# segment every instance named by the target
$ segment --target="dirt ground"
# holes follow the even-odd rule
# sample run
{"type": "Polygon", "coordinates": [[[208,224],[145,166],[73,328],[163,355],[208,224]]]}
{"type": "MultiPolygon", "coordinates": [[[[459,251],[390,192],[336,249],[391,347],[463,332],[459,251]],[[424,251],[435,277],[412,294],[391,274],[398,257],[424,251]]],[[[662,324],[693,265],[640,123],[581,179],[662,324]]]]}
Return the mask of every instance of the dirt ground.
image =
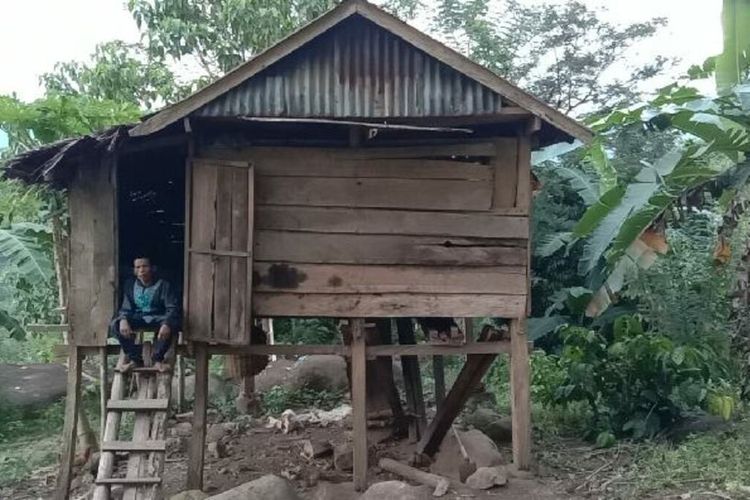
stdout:
{"type": "MultiPolygon", "coordinates": [[[[278,431],[266,429],[258,419],[255,425],[223,439],[227,444],[224,458],[206,457],[204,489],[209,494],[223,491],[270,473],[286,477],[292,481],[302,498],[309,500],[349,500],[359,497],[353,490],[350,473],[335,471],[331,456],[315,460],[306,460],[301,453],[303,440],[327,440],[335,445],[344,443],[351,438],[351,429],[346,421],[326,427],[310,426],[286,435],[278,431]]],[[[577,498],[566,493],[564,482],[551,477],[534,477],[529,479],[512,477],[506,487],[494,489],[484,494],[478,494],[473,498],[514,499],[519,500],[577,498]]],[[[385,439],[387,431],[375,430],[369,433],[373,442],[369,480],[370,484],[381,481],[402,479],[376,467],[378,459],[387,457],[407,462],[414,445],[404,440],[385,439]]],[[[11,500],[25,500],[51,497],[54,485],[55,468],[40,470],[33,478],[11,488],[0,490],[0,498],[11,500]]],[[[169,453],[165,469],[165,498],[185,489],[187,458],[184,446],[169,453]]],[[[79,470],[71,498],[85,498],[90,489],[92,476],[79,470]]],[[[447,499],[460,498],[450,494],[443,497],[447,499]]]]}

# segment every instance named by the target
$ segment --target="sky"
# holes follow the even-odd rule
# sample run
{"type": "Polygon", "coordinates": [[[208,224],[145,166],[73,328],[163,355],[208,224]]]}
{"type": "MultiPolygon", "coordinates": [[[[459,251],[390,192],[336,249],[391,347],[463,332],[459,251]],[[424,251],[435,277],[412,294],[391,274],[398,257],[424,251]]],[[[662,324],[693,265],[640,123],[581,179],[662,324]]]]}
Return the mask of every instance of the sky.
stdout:
{"type": "MultiPolygon", "coordinates": [[[[56,62],[62,61],[86,59],[97,43],[117,39],[133,42],[139,39],[138,29],[126,9],[124,0],[0,0],[0,47],[3,69],[0,73],[0,94],[16,93],[22,100],[32,100],[42,94],[38,76],[52,69],[56,62]]],[[[657,16],[667,17],[670,25],[647,44],[636,49],[632,56],[645,60],[658,54],[680,57],[684,62],[672,70],[662,83],[682,74],[689,65],[703,62],[705,58],[721,51],[721,29],[720,22],[721,0],[582,0],[590,6],[607,8],[606,18],[616,22],[634,22],[657,16]]],[[[525,0],[532,4],[541,0],[525,0]]]]}

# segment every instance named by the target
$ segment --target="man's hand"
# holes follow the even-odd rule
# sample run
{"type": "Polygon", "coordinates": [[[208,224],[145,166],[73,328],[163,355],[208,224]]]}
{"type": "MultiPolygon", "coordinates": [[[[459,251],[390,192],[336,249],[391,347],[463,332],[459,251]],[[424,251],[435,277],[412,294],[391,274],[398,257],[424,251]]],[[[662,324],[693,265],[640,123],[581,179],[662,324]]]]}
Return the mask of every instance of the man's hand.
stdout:
{"type": "Polygon", "coordinates": [[[124,318],[120,320],[119,326],[119,330],[121,335],[126,338],[129,338],[132,334],[133,333],[130,325],[126,318],[124,318]]]}
{"type": "Polygon", "coordinates": [[[163,341],[168,339],[171,333],[171,329],[168,325],[164,324],[162,324],[158,332],[158,339],[163,341]]]}

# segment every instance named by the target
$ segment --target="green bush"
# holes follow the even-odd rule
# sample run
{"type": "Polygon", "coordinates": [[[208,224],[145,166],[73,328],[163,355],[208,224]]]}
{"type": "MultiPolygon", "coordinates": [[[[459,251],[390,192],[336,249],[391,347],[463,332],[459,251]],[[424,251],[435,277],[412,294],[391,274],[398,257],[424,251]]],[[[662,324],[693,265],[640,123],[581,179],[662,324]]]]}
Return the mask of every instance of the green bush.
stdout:
{"type": "Polygon", "coordinates": [[[274,330],[275,340],[277,343],[300,344],[325,344],[340,343],[340,337],[337,326],[336,320],[327,318],[291,319],[282,319],[274,319],[274,330]]]}
{"type": "Polygon", "coordinates": [[[560,331],[563,343],[560,355],[553,358],[562,374],[548,360],[539,366],[551,377],[535,376],[535,380],[540,386],[535,395],[548,404],[565,405],[575,402],[586,402],[592,411],[593,417],[590,439],[607,432],[619,437],[628,436],[638,439],[651,436],[672,424],[687,412],[707,405],[713,382],[711,376],[721,371],[723,361],[709,346],[699,347],[678,344],[665,335],[644,331],[639,319],[633,316],[621,316],[615,322],[611,340],[595,331],[579,327],[567,327],[560,331]]]}
{"type": "Polygon", "coordinates": [[[344,398],[344,391],[320,391],[309,389],[291,389],[281,386],[275,386],[261,396],[264,414],[277,415],[288,409],[315,408],[325,410],[330,410],[340,405],[344,398]]]}

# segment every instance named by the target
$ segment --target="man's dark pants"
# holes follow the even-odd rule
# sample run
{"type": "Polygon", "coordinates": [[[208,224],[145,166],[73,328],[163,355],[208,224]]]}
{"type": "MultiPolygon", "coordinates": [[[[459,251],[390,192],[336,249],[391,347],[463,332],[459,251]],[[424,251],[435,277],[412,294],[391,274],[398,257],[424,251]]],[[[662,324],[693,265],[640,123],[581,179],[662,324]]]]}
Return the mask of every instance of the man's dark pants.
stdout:
{"type": "MultiPolygon", "coordinates": [[[[157,332],[164,321],[164,316],[148,316],[150,321],[146,321],[142,315],[135,315],[128,320],[132,332],[129,337],[123,336],[120,332],[120,319],[113,320],[110,325],[110,336],[118,339],[119,343],[129,359],[139,365],[143,365],[142,350],[142,346],[136,343],[136,335],[135,331],[139,329],[147,329],[157,332]]],[[[166,354],[170,347],[172,337],[175,331],[175,327],[171,327],[170,337],[161,341],[156,334],[154,341],[154,348],[152,358],[154,362],[162,362],[166,354]]]]}

